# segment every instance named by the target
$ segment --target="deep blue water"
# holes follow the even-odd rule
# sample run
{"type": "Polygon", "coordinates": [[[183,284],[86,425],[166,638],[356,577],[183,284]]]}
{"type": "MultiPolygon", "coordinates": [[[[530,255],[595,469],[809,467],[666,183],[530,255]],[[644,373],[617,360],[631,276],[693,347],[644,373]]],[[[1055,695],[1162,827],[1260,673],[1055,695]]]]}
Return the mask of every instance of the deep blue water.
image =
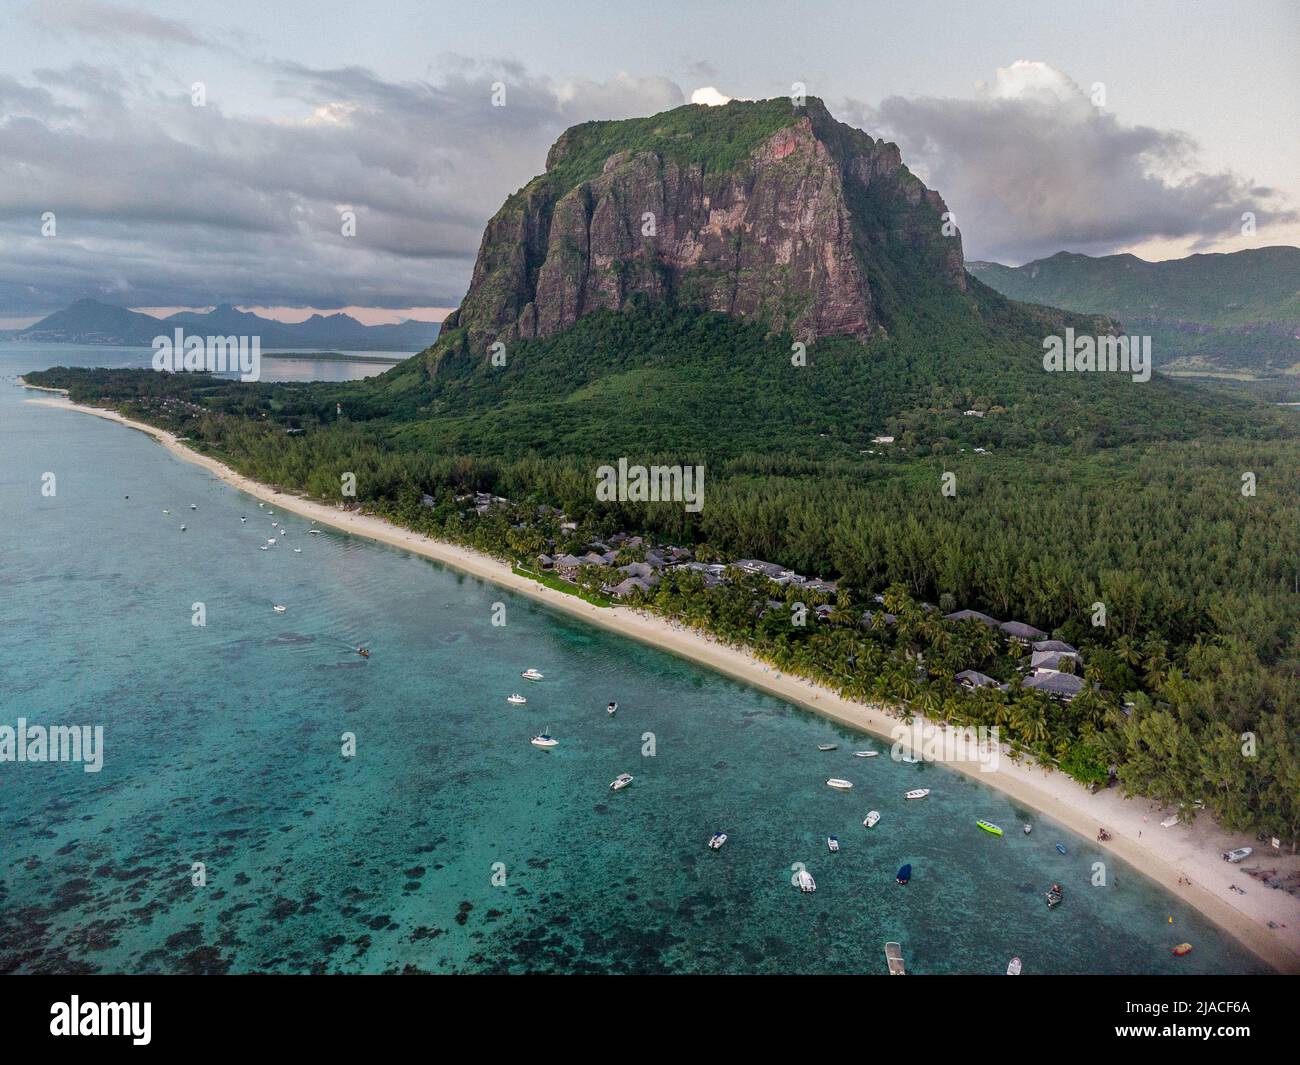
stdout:
{"type": "Polygon", "coordinates": [[[1025,973],[1264,972],[1241,946],[1128,866],[1110,867],[1107,887],[1090,886],[1097,849],[983,785],[936,766],[853,759],[852,750],[883,746],[690,663],[590,627],[435,563],[336,532],[309,535],[307,521],[262,507],[139,434],[92,417],[25,405],[15,374],[55,363],[143,364],[148,353],[0,345],[0,619],[9,647],[0,660],[0,724],[102,724],[105,767],[95,775],[74,764],[0,763],[0,971],[464,971],[885,972],[882,943],[900,941],[911,973],[1001,973],[1012,954],[1024,958],[1025,973]],[[813,871],[819,891],[803,896],[790,885],[793,862],[813,871]],[[561,746],[540,752],[527,739],[548,724],[561,746]],[[1057,880],[1067,900],[1049,914],[1041,893],[1057,880]],[[980,817],[1012,830],[998,840],[974,828],[980,817]],[[922,784],[934,790],[926,801],[906,804],[901,793],[922,784]],[[607,784],[623,770],[636,775],[630,788],[611,794],[607,784]],[[721,853],[704,845],[718,827],[731,835],[721,853]],[[850,794],[825,788],[829,775],[854,780],[850,794]],[[57,496],[41,496],[42,473],[57,474],[57,496]],[[191,885],[193,862],[206,863],[207,886],[191,885]],[[915,869],[906,889],[893,882],[903,861],[915,869]],[[547,674],[540,685],[518,679],[528,665],[547,674]],[[1187,939],[1196,952],[1175,960],[1169,948],[1187,939]],[[340,754],[345,732],[356,734],[355,757],[340,754]],[[884,815],[873,831],[860,824],[871,807],[884,815]],[[505,604],[506,626],[492,625],[493,603],[505,604]],[[190,624],[197,602],[206,605],[206,627],[190,624]],[[513,690],[530,697],[523,709],[504,702],[513,690]],[[839,855],[827,853],[828,833],[843,841],[839,855]]]}

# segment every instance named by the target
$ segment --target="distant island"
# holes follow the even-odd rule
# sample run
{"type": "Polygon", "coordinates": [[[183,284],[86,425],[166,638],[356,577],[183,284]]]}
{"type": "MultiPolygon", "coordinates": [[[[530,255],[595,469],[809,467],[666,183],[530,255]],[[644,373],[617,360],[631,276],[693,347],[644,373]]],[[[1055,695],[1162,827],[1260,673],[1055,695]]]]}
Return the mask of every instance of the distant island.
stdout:
{"type": "Polygon", "coordinates": [[[402,355],[398,356],[381,354],[355,354],[330,351],[326,352],[264,352],[262,357],[267,359],[360,362],[393,365],[403,362],[408,356],[402,355]]]}
{"type": "Polygon", "coordinates": [[[346,314],[314,315],[300,323],[282,323],[223,303],[208,312],[181,312],[162,318],[86,298],[23,329],[0,332],[0,339],[17,341],[128,346],[149,346],[157,335],[169,335],[177,328],[202,335],[259,336],[262,348],[309,348],[363,350],[415,353],[433,344],[441,331],[438,323],[409,320],[395,324],[367,326],[346,314]]]}

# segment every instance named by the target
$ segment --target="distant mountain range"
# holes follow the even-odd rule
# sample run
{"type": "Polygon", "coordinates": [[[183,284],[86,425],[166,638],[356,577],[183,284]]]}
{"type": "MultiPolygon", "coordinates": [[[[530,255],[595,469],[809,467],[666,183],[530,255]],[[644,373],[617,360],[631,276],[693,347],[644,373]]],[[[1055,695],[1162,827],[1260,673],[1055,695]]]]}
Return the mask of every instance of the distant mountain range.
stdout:
{"type": "Polygon", "coordinates": [[[157,335],[170,335],[177,327],[198,335],[258,336],[263,350],[276,348],[366,350],[413,352],[423,350],[434,342],[440,330],[438,323],[409,321],[397,324],[366,326],[347,314],[313,315],[301,323],[283,323],[221,304],[209,312],[181,312],[161,318],[86,298],[21,330],[7,331],[3,336],[13,340],[83,344],[149,346],[157,335]]]}
{"type": "Polygon", "coordinates": [[[1018,267],[975,261],[966,263],[968,272],[1012,299],[1086,313],[1104,314],[1120,321],[1129,333],[1152,335],[1154,363],[1164,371],[1267,375],[1300,372],[1300,247],[1275,246],[1224,254],[1200,254],[1177,260],[1150,263],[1128,253],[1097,258],[1065,252],[1018,267]]]}

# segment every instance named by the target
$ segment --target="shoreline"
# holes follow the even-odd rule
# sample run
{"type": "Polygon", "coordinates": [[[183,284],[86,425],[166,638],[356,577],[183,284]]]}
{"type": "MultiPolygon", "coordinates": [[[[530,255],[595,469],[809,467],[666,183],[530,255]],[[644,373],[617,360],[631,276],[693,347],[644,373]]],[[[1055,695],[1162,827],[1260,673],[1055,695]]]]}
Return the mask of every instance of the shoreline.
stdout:
{"type": "MultiPolygon", "coordinates": [[[[995,770],[987,773],[975,762],[943,761],[946,766],[984,783],[1094,842],[1099,827],[1106,826],[1113,838],[1096,846],[1120,858],[1201,913],[1280,973],[1300,974],[1300,898],[1258,882],[1244,873],[1243,866],[1300,872],[1300,856],[1261,851],[1240,867],[1221,861],[1221,852],[1253,842],[1223,831],[1208,818],[1166,829],[1160,823],[1169,811],[1145,798],[1124,798],[1117,787],[1091,794],[1063,773],[1025,762],[1014,763],[1003,753],[995,770]],[[1244,895],[1229,890],[1234,884],[1246,891],[1244,895]]],[[[838,723],[892,742],[900,720],[881,707],[849,701],[807,680],[781,674],[750,655],[659,616],[620,606],[598,607],[514,573],[510,565],[473,550],[411,532],[375,516],[339,510],[333,506],[275,490],[181,444],[173,434],[106,409],[72,403],[62,390],[30,385],[19,379],[24,388],[59,394],[64,398],[29,398],[27,403],[91,414],[148,434],[179,459],[199,465],[239,491],[325,525],[403,549],[531,598],[610,631],[680,656],[838,723]]],[[[1176,925],[1170,929],[1170,948],[1182,939],[1176,925]]]]}

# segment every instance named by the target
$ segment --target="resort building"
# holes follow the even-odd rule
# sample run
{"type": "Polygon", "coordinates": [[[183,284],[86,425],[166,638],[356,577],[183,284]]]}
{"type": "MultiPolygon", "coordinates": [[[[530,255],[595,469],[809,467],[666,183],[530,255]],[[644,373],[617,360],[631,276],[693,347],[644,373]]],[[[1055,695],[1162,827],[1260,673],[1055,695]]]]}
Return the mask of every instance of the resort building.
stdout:
{"type": "Polygon", "coordinates": [[[958,622],[969,620],[976,620],[990,628],[1000,628],[1001,624],[998,620],[978,611],[965,609],[944,615],[946,620],[958,622]]]}

